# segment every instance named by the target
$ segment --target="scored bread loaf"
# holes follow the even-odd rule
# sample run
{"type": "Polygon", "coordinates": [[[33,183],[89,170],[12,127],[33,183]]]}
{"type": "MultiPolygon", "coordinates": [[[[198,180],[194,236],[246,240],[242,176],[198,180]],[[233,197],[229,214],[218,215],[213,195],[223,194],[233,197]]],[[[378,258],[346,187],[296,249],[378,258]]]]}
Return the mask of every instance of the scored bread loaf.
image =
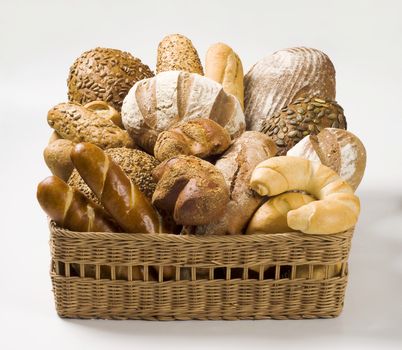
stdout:
{"type": "Polygon", "coordinates": [[[158,46],[156,70],[157,73],[168,71],[185,71],[191,73],[195,73],[203,75],[203,70],[197,51],[194,47],[190,39],[180,34],[172,34],[167,36],[160,42],[158,46]]]}
{"type": "Polygon", "coordinates": [[[52,142],[48,144],[43,153],[44,159],[48,167],[51,171],[53,175],[60,177],[62,180],[67,181],[71,174],[74,168],[70,158],[70,154],[74,144],[72,141],[63,139],[57,139],[52,142]]]}
{"type": "Polygon", "coordinates": [[[244,76],[242,63],[238,55],[227,45],[223,43],[217,43],[210,46],[206,54],[205,71],[205,76],[221,84],[226,92],[237,97],[243,109],[244,109],[244,91],[243,80],[244,76]]]}
{"type": "Polygon", "coordinates": [[[183,122],[170,129],[159,134],[154,149],[154,155],[159,162],[177,155],[193,155],[203,159],[213,155],[221,154],[230,146],[231,140],[230,136],[226,130],[218,124],[212,120],[203,118],[199,118],[183,122]]]}
{"type": "Polygon", "coordinates": [[[207,225],[197,226],[194,233],[208,235],[241,234],[243,229],[252,216],[255,211],[264,199],[249,188],[249,184],[250,178],[255,166],[264,160],[274,156],[276,152],[276,148],[273,142],[265,135],[259,132],[253,131],[245,131],[239,138],[235,139],[232,145],[216,163],[216,167],[223,175],[229,191],[230,199],[222,216],[216,221],[211,220],[207,225]]]}
{"type": "Polygon", "coordinates": [[[74,165],[81,176],[98,198],[104,207],[124,230],[129,233],[158,233],[163,232],[161,220],[159,215],[146,197],[115,162],[98,147],[89,143],[78,143],[73,149],[71,153],[71,159],[74,165]]]}
{"type": "Polygon", "coordinates": [[[124,101],[122,109],[122,118],[124,126],[137,144],[148,152],[152,154],[159,133],[169,129],[179,122],[183,122],[197,118],[208,118],[218,123],[228,131],[232,138],[239,136],[245,130],[245,119],[239,101],[232,95],[227,94],[219,83],[200,75],[176,71],[162,72],[155,77],[137,82],[130,90],[124,101]]]}
{"type": "Polygon", "coordinates": [[[104,149],[116,147],[133,147],[133,141],[125,130],[121,129],[110,120],[101,117],[92,111],[78,104],[72,103],[61,103],[51,109],[48,113],[47,119],[50,126],[63,138],[76,143],[81,142],[90,142],[104,149]]]}
{"type": "Polygon", "coordinates": [[[366,153],[364,145],[357,136],[345,130],[330,128],[325,128],[317,135],[311,135],[304,138],[296,145],[287,152],[287,155],[292,156],[305,158],[313,161],[317,161],[331,168],[350,184],[355,191],[362,180],[364,174],[366,163],[366,153]]]}
{"type": "Polygon", "coordinates": [[[266,202],[260,206],[254,214],[249,223],[245,234],[274,233],[284,233],[294,231],[288,226],[287,219],[287,213],[291,210],[296,209],[315,200],[312,196],[297,192],[287,192],[271,198],[266,202]]]}
{"type": "Polygon", "coordinates": [[[305,205],[297,209],[289,211],[287,215],[288,226],[293,229],[312,234],[327,233],[337,233],[351,228],[356,224],[360,209],[360,205],[358,197],[354,195],[353,190],[336,172],[320,163],[301,158],[286,156],[279,156],[264,161],[257,165],[251,176],[250,187],[262,196],[274,196],[284,192],[298,190],[304,191],[314,196],[318,200],[305,205]]]}
{"type": "Polygon", "coordinates": [[[272,118],[276,113],[300,96],[319,96],[324,99],[335,100],[335,70],[333,65],[327,55],[320,51],[315,49],[302,47],[296,47],[278,51],[271,55],[265,57],[254,65],[245,76],[244,80],[245,94],[245,110],[247,129],[259,131],[264,120],[272,118]]]}
{"type": "Polygon", "coordinates": [[[74,231],[85,232],[119,232],[119,228],[105,211],[98,205],[87,198],[78,191],[69,186],[57,176],[50,176],[39,183],[37,190],[37,199],[42,208],[52,220],[54,220],[60,227],[74,231]]]}
{"type": "Polygon", "coordinates": [[[171,214],[177,224],[188,225],[202,225],[207,223],[216,219],[222,214],[229,199],[229,191],[222,174],[215,166],[208,162],[193,156],[187,156],[181,155],[166,160],[156,167],[153,173],[154,177],[158,182],[155,191],[153,195],[152,202],[155,206],[164,210],[171,214]]]}

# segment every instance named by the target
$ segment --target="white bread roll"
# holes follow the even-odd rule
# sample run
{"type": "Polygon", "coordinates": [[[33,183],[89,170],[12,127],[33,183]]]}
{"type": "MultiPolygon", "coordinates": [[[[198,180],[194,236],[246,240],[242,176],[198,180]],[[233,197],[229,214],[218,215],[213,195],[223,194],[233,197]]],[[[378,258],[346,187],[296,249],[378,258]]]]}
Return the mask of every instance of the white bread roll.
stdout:
{"type": "Polygon", "coordinates": [[[361,181],[364,174],[366,163],[366,150],[359,138],[350,132],[345,130],[334,128],[325,128],[317,135],[308,135],[286,153],[290,156],[300,157],[314,161],[318,161],[334,170],[336,172],[356,190],[361,181]]]}
{"type": "Polygon", "coordinates": [[[331,169],[319,163],[301,158],[286,156],[279,156],[264,161],[257,165],[251,176],[250,187],[261,195],[273,196],[284,192],[298,190],[305,191],[319,200],[310,203],[288,212],[287,217],[288,227],[307,233],[316,234],[325,233],[330,234],[348,230],[356,224],[360,210],[360,203],[358,197],[354,195],[353,190],[344,180],[331,169]]]}
{"type": "Polygon", "coordinates": [[[335,70],[333,65],[327,55],[320,51],[315,49],[302,47],[297,47],[278,51],[271,55],[265,57],[254,65],[245,76],[244,80],[245,94],[245,110],[247,130],[255,130],[260,131],[262,123],[267,119],[270,119],[275,113],[279,112],[297,98],[302,96],[306,96],[310,97],[317,96],[327,100],[335,100],[335,70]]]}
{"type": "Polygon", "coordinates": [[[232,138],[239,136],[245,130],[245,119],[239,101],[232,95],[227,94],[219,83],[198,74],[179,71],[169,71],[161,73],[150,79],[145,79],[136,83],[130,90],[123,103],[122,112],[122,118],[124,126],[137,144],[151,154],[157,138],[160,132],[167,130],[179,122],[186,121],[197,118],[210,118],[226,129],[232,138]]]}

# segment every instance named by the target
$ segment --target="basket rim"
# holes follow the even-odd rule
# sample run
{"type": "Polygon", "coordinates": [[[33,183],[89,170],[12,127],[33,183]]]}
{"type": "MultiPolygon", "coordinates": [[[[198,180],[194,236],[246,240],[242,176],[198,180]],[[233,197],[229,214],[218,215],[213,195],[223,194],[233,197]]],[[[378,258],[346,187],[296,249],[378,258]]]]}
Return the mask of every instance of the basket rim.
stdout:
{"type": "Polygon", "coordinates": [[[207,236],[187,235],[180,235],[168,233],[126,233],[104,232],[81,232],[73,231],[59,227],[53,220],[49,220],[49,229],[53,237],[62,238],[109,239],[125,241],[148,241],[165,242],[188,243],[231,243],[236,242],[241,243],[252,242],[256,243],[273,241],[278,242],[279,240],[312,241],[338,241],[344,239],[350,239],[354,232],[355,226],[343,232],[329,234],[308,234],[300,232],[273,233],[267,234],[257,234],[247,235],[243,234],[237,235],[211,235],[207,236]]]}

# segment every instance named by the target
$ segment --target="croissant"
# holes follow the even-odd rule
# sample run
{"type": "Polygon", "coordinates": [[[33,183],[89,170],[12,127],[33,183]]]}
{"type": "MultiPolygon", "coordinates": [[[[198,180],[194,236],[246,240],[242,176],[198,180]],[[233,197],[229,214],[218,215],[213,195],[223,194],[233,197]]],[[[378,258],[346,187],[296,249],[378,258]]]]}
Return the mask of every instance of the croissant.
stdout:
{"type": "Polygon", "coordinates": [[[297,209],[289,211],[287,215],[287,223],[290,228],[311,234],[340,232],[349,229],[356,224],[360,210],[360,203],[358,197],[354,195],[353,190],[335,171],[319,163],[297,157],[281,156],[266,160],[257,165],[251,177],[250,184],[251,188],[261,195],[273,196],[288,191],[301,190],[315,196],[318,200],[304,205],[297,209]]]}

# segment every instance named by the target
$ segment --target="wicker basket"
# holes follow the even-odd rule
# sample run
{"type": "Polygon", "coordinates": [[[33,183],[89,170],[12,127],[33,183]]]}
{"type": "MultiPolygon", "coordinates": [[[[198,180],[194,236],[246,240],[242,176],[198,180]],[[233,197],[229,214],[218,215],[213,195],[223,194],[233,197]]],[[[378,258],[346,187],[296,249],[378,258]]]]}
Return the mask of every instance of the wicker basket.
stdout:
{"type": "Polygon", "coordinates": [[[57,311],[61,317],[82,318],[167,320],[210,319],[262,319],[269,318],[280,319],[325,318],[338,316],[342,310],[347,279],[347,263],[353,230],[331,235],[310,235],[298,233],[269,234],[265,235],[213,236],[206,237],[165,234],[81,233],[62,229],[50,222],[51,270],[51,276],[57,311]],[[332,274],[334,265],[338,268],[338,273],[332,274]],[[315,272],[321,270],[319,278],[315,272]],[[303,270],[303,275],[297,272],[303,270]]]}

